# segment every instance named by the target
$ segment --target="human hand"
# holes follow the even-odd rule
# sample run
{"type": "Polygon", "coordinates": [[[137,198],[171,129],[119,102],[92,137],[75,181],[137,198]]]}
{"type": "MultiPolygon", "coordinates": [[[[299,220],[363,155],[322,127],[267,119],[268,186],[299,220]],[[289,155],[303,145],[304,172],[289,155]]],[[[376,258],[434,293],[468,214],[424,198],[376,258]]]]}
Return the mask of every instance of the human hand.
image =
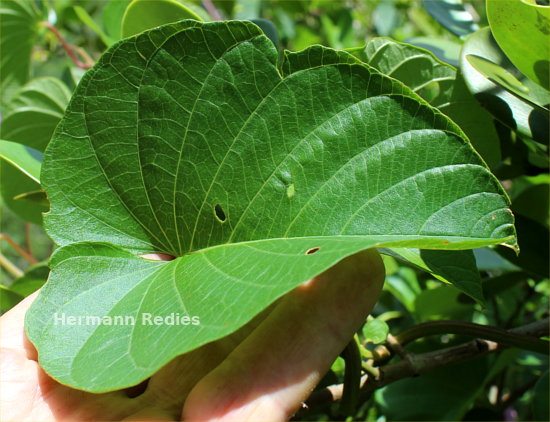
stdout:
{"type": "Polygon", "coordinates": [[[298,409],[371,311],[380,293],[384,277],[384,267],[377,251],[368,250],[347,258],[316,278],[299,286],[234,334],[176,358],[140,386],[102,394],[87,393],[60,384],[48,376],[37,363],[37,351],[24,334],[24,316],[38,292],[29,297],[0,318],[0,408],[3,421],[96,421],[100,420],[133,421],[175,421],[235,420],[242,421],[285,421],[298,409]]]}

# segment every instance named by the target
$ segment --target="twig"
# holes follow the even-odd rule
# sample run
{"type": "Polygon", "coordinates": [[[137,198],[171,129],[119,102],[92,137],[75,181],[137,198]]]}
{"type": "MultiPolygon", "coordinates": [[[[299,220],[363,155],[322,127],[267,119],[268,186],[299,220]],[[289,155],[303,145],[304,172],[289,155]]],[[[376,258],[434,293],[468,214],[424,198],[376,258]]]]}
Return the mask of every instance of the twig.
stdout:
{"type": "Polygon", "coordinates": [[[0,254],[0,266],[2,267],[15,278],[19,278],[20,277],[24,274],[23,271],[16,266],[10,261],[1,253],[0,254]]]}
{"type": "Polygon", "coordinates": [[[22,257],[31,264],[35,264],[38,262],[34,257],[34,256],[20,246],[8,235],[4,233],[0,233],[0,239],[5,241],[22,257]]]}
{"type": "Polygon", "coordinates": [[[26,249],[30,256],[34,256],[32,249],[31,240],[30,242],[31,237],[30,232],[30,223],[26,222],[24,223],[25,233],[25,245],[26,249]]]}
{"type": "MultiPolygon", "coordinates": [[[[407,377],[415,376],[437,368],[479,357],[505,348],[511,345],[505,343],[510,337],[503,336],[500,344],[492,341],[479,339],[460,345],[417,355],[407,354],[408,358],[393,364],[380,367],[380,378],[376,379],[368,374],[361,377],[361,386],[360,397],[362,401],[367,400],[375,390],[407,377]]],[[[549,318],[509,330],[506,333],[535,340],[546,347],[544,354],[548,352],[548,342],[537,338],[549,335],[549,318]]],[[[307,406],[311,408],[327,403],[340,400],[343,392],[343,384],[336,384],[314,392],[306,402],[307,406]]]]}
{"type": "Polygon", "coordinates": [[[343,417],[354,416],[356,411],[359,397],[361,374],[361,355],[359,351],[358,342],[355,336],[349,343],[342,353],[342,356],[345,362],[344,381],[342,395],[342,400],[340,406],[340,412],[343,417]]]}
{"type": "Polygon", "coordinates": [[[45,27],[52,32],[61,43],[66,52],[71,59],[75,64],[78,67],[86,70],[91,68],[92,64],[88,63],[84,63],[78,58],[70,44],[66,41],[57,28],[48,22],[44,21],[39,24],[45,27]]]}
{"type": "Polygon", "coordinates": [[[211,0],[203,0],[202,2],[203,6],[214,21],[217,21],[222,20],[221,16],[219,12],[211,0]]]}
{"type": "Polygon", "coordinates": [[[536,338],[515,334],[513,330],[506,330],[501,328],[460,321],[432,321],[416,325],[404,331],[396,336],[396,340],[400,345],[404,345],[416,339],[432,335],[449,334],[456,334],[479,338],[505,344],[540,353],[547,353],[549,344],[536,338]]]}

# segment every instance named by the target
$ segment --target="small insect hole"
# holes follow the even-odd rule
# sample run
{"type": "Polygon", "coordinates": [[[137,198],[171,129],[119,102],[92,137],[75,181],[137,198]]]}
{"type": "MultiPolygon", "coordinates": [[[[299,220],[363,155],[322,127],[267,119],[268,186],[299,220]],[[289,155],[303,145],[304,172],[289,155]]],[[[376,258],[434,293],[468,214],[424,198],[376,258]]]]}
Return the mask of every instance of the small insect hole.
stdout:
{"type": "Polygon", "coordinates": [[[315,247],[308,249],[305,253],[306,255],[310,255],[315,253],[319,251],[320,249],[320,247],[315,247]]]}
{"type": "Polygon", "coordinates": [[[222,223],[226,221],[226,215],[221,205],[220,204],[216,204],[214,208],[214,213],[216,218],[222,223]]]}

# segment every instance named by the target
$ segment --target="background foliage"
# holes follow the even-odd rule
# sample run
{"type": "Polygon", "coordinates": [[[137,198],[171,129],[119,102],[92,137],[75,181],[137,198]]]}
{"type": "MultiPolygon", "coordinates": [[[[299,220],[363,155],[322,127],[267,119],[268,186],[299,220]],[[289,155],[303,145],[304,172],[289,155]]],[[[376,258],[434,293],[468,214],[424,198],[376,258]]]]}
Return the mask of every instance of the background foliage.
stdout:
{"type": "MultiPolygon", "coordinates": [[[[147,13],[147,1],[135,1],[127,12],[128,1],[0,1],[1,59],[1,139],[31,147],[15,157],[8,144],[1,144],[2,243],[0,300],[3,312],[43,284],[49,272],[45,262],[55,247],[41,229],[41,214],[49,207],[37,181],[18,169],[36,165],[81,76],[109,45],[124,37],[175,18],[246,19],[255,21],[282,49],[299,50],[316,43],[345,50],[407,84],[460,125],[505,188],[512,200],[521,252],[518,256],[503,247],[478,249],[474,251],[485,302],[476,301],[421,269],[422,263],[404,263],[405,250],[384,256],[388,276],[379,303],[358,337],[368,372],[376,345],[389,343],[388,332],[396,336],[421,323],[451,320],[476,323],[506,329],[523,326],[548,316],[549,177],[548,172],[548,87],[542,69],[548,64],[548,34],[541,30],[531,40],[534,52],[517,57],[517,46],[499,40],[523,36],[508,34],[511,17],[499,15],[498,0],[480,1],[275,1],[259,0],[199,2],[164,2],[156,14],[147,13]],[[372,39],[381,36],[425,49],[422,59],[412,60],[420,51],[412,47],[372,39]],[[383,48],[385,61],[376,61],[375,52],[383,48]]],[[[359,405],[352,411],[354,419],[407,420],[548,420],[548,355],[520,348],[508,348],[499,352],[430,370],[418,377],[402,379],[362,396],[359,405]]],[[[448,329],[431,336],[424,332],[406,347],[409,353],[420,354],[449,348],[471,340],[473,336],[448,329]]],[[[299,419],[326,420],[343,416],[340,404],[323,403],[299,414],[299,419]]],[[[516,7],[539,7],[542,11],[528,28],[548,28],[546,1],[514,1],[516,7]]],[[[338,384],[344,381],[344,361],[339,357],[322,385],[338,384]]],[[[477,274],[460,275],[462,279],[477,279],[477,274]]]]}

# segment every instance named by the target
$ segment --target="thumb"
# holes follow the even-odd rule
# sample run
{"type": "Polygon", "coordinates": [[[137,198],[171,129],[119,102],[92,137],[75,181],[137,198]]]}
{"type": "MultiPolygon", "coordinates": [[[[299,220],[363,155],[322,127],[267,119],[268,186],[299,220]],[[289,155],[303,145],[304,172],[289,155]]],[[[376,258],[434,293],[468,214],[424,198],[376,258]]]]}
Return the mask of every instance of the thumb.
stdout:
{"type": "Polygon", "coordinates": [[[191,392],[184,406],[183,418],[190,421],[221,420],[260,420],[283,421],[288,419],[308,396],[367,317],[379,296],[385,275],[383,263],[377,251],[373,249],[348,257],[324,273],[290,292],[255,330],[221,364],[198,383],[191,392]]]}

